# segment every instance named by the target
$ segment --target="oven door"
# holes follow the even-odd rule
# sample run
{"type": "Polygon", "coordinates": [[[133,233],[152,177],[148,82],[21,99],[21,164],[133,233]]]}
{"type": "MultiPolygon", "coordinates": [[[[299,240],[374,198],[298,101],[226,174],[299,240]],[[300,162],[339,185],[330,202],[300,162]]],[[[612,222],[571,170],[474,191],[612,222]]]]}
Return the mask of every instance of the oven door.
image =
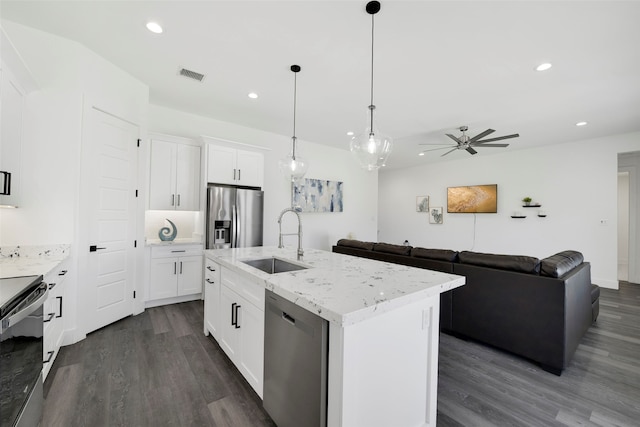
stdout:
{"type": "Polygon", "coordinates": [[[37,426],[41,422],[43,401],[42,381],[43,327],[43,304],[48,294],[47,285],[43,283],[26,296],[21,304],[1,319],[0,338],[0,412],[0,426],[37,426]]]}

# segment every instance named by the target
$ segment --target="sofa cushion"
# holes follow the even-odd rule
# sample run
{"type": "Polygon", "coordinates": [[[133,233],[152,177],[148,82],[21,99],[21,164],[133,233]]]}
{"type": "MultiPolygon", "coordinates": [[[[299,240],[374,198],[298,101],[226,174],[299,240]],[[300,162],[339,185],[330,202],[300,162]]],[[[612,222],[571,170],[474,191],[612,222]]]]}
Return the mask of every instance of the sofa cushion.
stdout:
{"type": "Polygon", "coordinates": [[[463,251],[458,254],[460,263],[511,271],[536,274],[540,273],[540,262],[538,258],[528,256],[512,255],[501,255],[481,253],[467,251],[463,251]]]}
{"type": "Polygon", "coordinates": [[[337,242],[337,246],[342,246],[360,249],[367,250],[372,250],[375,243],[371,242],[366,242],[357,240],[347,239],[341,239],[337,242]]]}
{"type": "Polygon", "coordinates": [[[579,252],[570,250],[565,250],[542,260],[541,265],[541,275],[557,278],[564,275],[582,263],[584,259],[583,255],[579,252]]]}
{"type": "Polygon", "coordinates": [[[431,259],[453,262],[457,260],[458,255],[458,251],[439,249],[430,249],[418,247],[414,247],[411,251],[411,256],[413,257],[431,259]]]}
{"type": "Polygon", "coordinates": [[[373,251],[393,254],[400,255],[409,255],[411,251],[412,247],[411,246],[397,245],[385,243],[374,243],[373,247],[373,251]]]}

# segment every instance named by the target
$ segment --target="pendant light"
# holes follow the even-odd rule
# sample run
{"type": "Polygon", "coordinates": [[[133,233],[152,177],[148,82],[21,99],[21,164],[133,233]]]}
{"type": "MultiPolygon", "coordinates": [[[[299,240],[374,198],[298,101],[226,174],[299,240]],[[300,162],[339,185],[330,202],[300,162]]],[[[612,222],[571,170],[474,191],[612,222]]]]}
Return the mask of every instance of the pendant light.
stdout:
{"type": "Polygon", "coordinates": [[[297,139],[295,134],[296,132],[296,108],[297,86],[297,74],[302,68],[298,65],[292,65],[290,68],[294,75],[294,91],[293,114],[293,126],[292,149],[290,153],[279,161],[279,167],[285,178],[293,182],[302,178],[307,171],[308,167],[306,161],[297,155],[297,139]]]}
{"type": "Polygon", "coordinates": [[[373,79],[374,63],[373,59],[374,55],[374,15],[380,11],[380,3],[377,1],[370,1],[366,6],[366,12],[371,15],[372,28],[371,39],[371,101],[368,110],[368,126],[364,133],[353,137],[350,142],[350,150],[360,165],[366,170],[371,171],[378,169],[384,165],[392,149],[392,140],[390,137],[380,133],[374,125],[374,114],[375,106],[373,100],[373,79]]]}

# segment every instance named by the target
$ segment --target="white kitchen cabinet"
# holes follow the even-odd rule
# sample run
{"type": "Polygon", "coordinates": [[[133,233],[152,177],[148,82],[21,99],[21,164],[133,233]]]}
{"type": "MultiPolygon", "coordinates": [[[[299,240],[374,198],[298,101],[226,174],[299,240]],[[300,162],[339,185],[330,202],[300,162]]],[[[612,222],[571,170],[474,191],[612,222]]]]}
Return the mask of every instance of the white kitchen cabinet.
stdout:
{"type": "Polygon", "coordinates": [[[149,194],[149,208],[155,210],[171,210],[196,211],[200,209],[200,176],[201,150],[200,146],[191,144],[181,138],[173,137],[166,137],[162,138],[152,137],[151,142],[150,183],[149,194]]]}
{"type": "Polygon", "coordinates": [[[9,68],[3,62],[0,71],[0,125],[0,205],[11,206],[19,206],[21,157],[22,137],[22,122],[24,98],[24,90],[9,68]]]}
{"type": "Polygon", "coordinates": [[[150,275],[148,301],[160,300],[202,293],[202,267],[203,263],[202,256],[203,245],[168,245],[166,246],[155,246],[151,247],[150,275]]]}
{"type": "Polygon", "coordinates": [[[254,187],[262,187],[264,179],[263,174],[264,160],[263,153],[236,149],[228,147],[211,145],[211,143],[208,148],[207,165],[207,179],[208,183],[239,185],[254,187]]]}
{"type": "Polygon", "coordinates": [[[256,392],[262,398],[263,393],[264,351],[264,288],[251,280],[223,267],[221,274],[220,320],[219,337],[218,341],[222,348],[256,392]]]}
{"type": "Polygon", "coordinates": [[[205,264],[204,277],[205,277],[203,285],[205,294],[204,303],[204,331],[205,335],[212,334],[215,339],[219,339],[220,321],[221,317],[220,312],[221,303],[220,302],[221,296],[220,265],[209,259],[205,259],[205,264]]]}
{"type": "Polygon", "coordinates": [[[61,263],[52,271],[44,276],[44,282],[48,284],[49,290],[49,295],[43,305],[43,314],[44,318],[43,331],[43,378],[46,378],[55,360],[62,345],[65,327],[65,317],[69,308],[66,304],[65,297],[65,282],[68,276],[68,260],[61,263]]]}

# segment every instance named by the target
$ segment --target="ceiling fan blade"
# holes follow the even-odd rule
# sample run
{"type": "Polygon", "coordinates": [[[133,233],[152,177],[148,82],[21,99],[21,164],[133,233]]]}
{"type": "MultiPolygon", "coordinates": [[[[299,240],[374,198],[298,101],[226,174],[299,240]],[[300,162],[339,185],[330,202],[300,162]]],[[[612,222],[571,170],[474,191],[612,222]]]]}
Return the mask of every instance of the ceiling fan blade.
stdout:
{"type": "Polygon", "coordinates": [[[446,134],[446,136],[447,136],[453,140],[458,144],[462,144],[463,142],[458,138],[453,135],[449,134],[446,134]]]}
{"type": "Polygon", "coordinates": [[[442,157],[458,149],[457,147],[455,148],[454,148],[447,152],[441,155],[441,157],[442,157]]]}
{"type": "Polygon", "coordinates": [[[490,147],[506,147],[510,145],[508,144],[490,144],[476,143],[472,145],[479,148],[490,147]]]}
{"type": "Polygon", "coordinates": [[[469,142],[474,142],[496,131],[492,129],[488,129],[483,132],[475,136],[468,141],[469,142]]]}
{"type": "Polygon", "coordinates": [[[473,149],[473,148],[469,146],[469,147],[466,148],[466,152],[467,151],[471,154],[473,155],[478,153],[477,152],[477,151],[473,149]]]}
{"type": "Polygon", "coordinates": [[[497,141],[507,139],[519,137],[519,134],[514,134],[510,135],[507,135],[505,136],[488,139],[481,141],[476,141],[476,143],[480,143],[481,144],[487,142],[497,141]]]}
{"type": "Polygon", "coordinates": [[[450,144],[448,143],[444,144],[440,143],[420,143],[417,145],[435,145],[450,146],[450,144]]]}
{"type": "Polygon", "coordinates": [[[422,153],[431,151],[435,151],[444,149],[452,147],[451,145],[447,145],[449,146],[436,148],[424,150],[423,149],[422,153]]]}

